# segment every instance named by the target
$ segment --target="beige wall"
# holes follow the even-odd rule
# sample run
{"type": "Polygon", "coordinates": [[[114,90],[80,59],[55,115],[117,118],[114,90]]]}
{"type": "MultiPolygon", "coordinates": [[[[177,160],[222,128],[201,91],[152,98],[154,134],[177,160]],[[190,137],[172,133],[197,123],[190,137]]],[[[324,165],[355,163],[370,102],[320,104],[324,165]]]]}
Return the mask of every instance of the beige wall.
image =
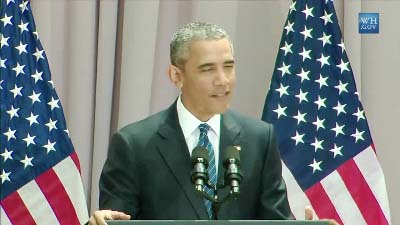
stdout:
{"type": "Polygon", "coordinates": [[[398,29],[398,18],[400,7],[400,1],[364,1],[362,10],[365,12],[376,12],[380,13],[380,35],[366,35],[362,36],[361,41],[362,82],[363,100],[377,152],[386,177],[386,182],[391,206],[392,220],[393,224],[400,224],[400,181],[399,176],[400,164],[398,161],[400,157],[399,145],[400,111],[400,72],[399,68],[400,62],[400,29],[398,29]]]}

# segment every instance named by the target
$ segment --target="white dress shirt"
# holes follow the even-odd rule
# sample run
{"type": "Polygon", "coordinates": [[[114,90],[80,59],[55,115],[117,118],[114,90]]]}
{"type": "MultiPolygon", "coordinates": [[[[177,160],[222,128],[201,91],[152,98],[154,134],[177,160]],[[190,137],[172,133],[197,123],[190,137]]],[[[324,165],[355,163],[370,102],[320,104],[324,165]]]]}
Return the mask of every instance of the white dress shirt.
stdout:
{"type": "Polygon", "coordinates": [[[181,100],[181,96],[178,97],[177,104],[177,111],[179,123],[184,135],[185,140],[189,150],[191,156],[193,150],[197,145],[199,139],[200,131],[198,126],[203,123],[207,123],[210,127],[208,133],[208,137],[213,147],[214,151],[215,160],[216,168],[216,172],[218,173],[219,152],[220,132],[220,123],[221,115],[217,114],[212,117],[207,121],[203,122],[196,118],[183,104],[181,100]]]}

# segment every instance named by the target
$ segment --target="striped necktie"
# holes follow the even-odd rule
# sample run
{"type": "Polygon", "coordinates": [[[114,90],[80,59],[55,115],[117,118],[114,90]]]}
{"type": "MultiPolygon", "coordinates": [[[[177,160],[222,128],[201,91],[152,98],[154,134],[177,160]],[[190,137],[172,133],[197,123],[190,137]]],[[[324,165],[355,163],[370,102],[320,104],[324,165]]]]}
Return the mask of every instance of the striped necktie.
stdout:
{"type": "MultiPolygon", "coordinates": [[[[208,169],[209,179],[210,183],[214,185],[217,183],[217,177],[215,160],[214,151],[211,143],[207,135],[210,128],[210,127],[207,123],[203,123],[199,125],[200,134],[199,139],[197,146],[206,147],[208,151],[209,159],[210,157],[208,169]]],[[[205,205],[210,219],[214,218],[213,217],[212,206],[212,202],[208,200],[205,199],[205,205]]],[[[207,187],[205,187],[205,190],[209,195],[214,197],[214,190],[207,187]]]]}

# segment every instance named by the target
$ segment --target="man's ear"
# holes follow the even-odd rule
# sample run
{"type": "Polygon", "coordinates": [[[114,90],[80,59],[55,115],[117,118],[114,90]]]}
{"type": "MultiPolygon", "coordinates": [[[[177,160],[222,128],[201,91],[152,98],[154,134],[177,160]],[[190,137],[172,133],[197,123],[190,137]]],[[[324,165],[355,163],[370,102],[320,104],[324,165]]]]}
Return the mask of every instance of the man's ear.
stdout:
{"type": "Polygon", "coordinates": [[[182,71],[178,67],[171,64],[170,64],[168,68],[168,72],[169,78],[174,85],[179,89],[181,89],[183,85],[183,75],[182,71]]]}

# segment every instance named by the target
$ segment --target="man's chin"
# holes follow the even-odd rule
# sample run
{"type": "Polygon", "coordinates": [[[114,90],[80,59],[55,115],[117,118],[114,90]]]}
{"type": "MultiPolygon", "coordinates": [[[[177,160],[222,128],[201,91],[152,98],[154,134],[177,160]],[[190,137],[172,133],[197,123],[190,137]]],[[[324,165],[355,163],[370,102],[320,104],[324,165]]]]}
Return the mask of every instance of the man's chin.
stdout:
{"type": "Polygon", "coordinates": [[[223,106],[219,106],[215,111],[215,114],[222,114],[226,112],[230,107],[230,104],[227,104],[223,106]]]}

